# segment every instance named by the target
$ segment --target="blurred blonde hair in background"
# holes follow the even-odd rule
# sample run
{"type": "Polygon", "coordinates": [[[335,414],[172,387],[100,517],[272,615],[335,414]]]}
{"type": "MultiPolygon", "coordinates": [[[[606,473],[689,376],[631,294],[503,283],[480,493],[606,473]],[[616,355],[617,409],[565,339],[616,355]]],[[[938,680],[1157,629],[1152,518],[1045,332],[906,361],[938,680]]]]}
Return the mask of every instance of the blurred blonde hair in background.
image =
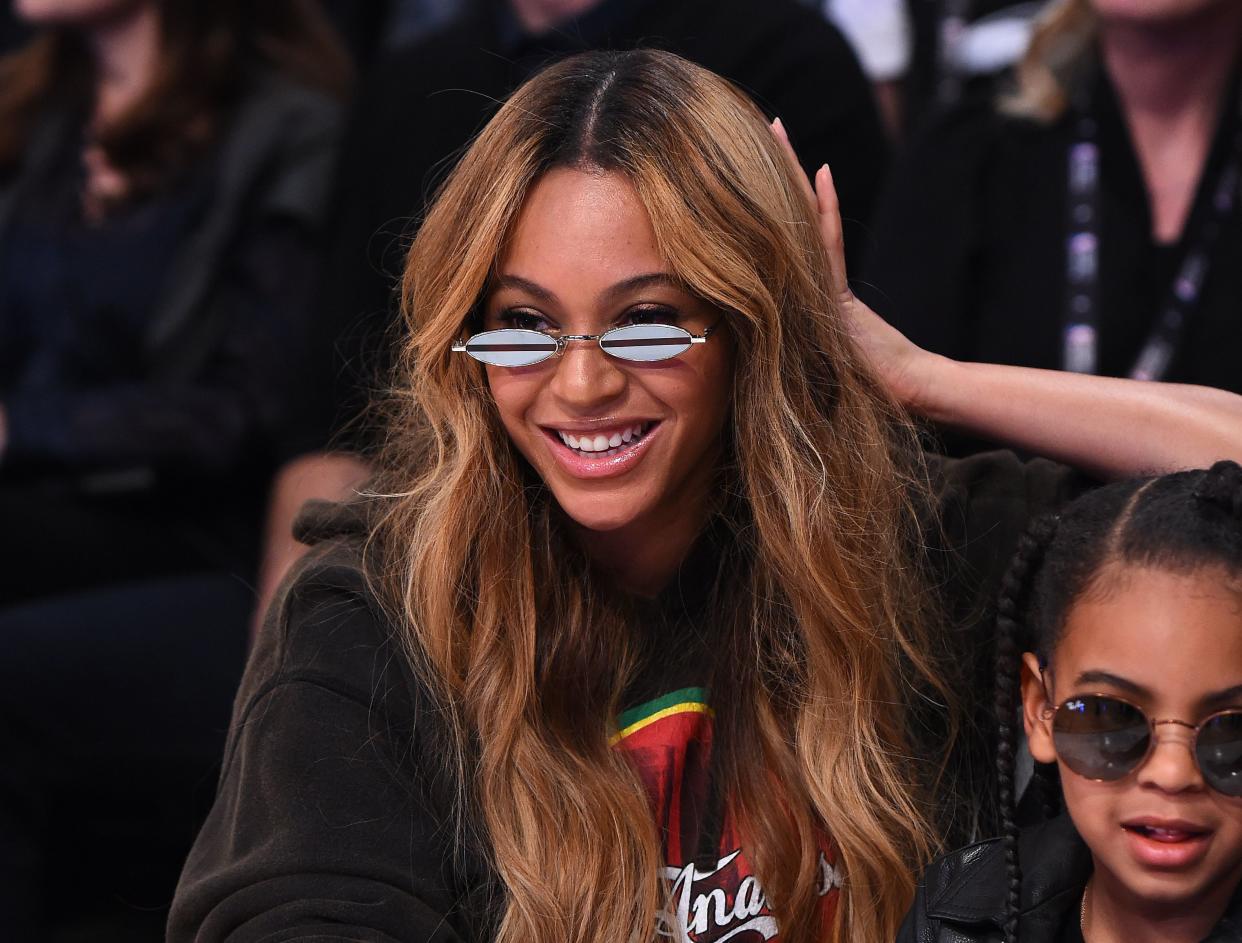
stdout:
{"type": "Polygon", "coordinates": [[[1096,17],[1089,0],[1053,0],[1039,19],[1028,50],[1016,67],[1016,89],[1000,98],[1000,108],[1004,113],[1046,123],[1055,122],[1068,107],[1072,86],[1088,58],[1096,35],[1096,17]]]}

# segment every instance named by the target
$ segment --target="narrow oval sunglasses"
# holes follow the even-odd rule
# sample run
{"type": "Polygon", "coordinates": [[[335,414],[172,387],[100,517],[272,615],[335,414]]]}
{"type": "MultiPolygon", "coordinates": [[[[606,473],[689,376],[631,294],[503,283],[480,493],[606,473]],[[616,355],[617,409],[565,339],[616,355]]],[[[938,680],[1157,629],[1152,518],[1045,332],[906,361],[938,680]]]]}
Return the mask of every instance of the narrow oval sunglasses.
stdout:
{"type": "Polygon", "coordinates": [[[1115,696],[1093,694],[1070,697],[1053,709],[1053,741],[1059,758],[1075,773],[1090,780],[1111,782],[1125,778],[1143,765],[1153,751],[1157,738],[1157,728],[1172,725],[1188,729],[1192,733],[1191,751],[1205,782],[1217,792],[1233,797],[1242,796],[1242,710],[1228,709],[1212,714],[1198,724],[1174,719],[1153,719],[1137,706],[1115,696]]]}
{"type": "Polygon", "coordinates": [[[562,353],[569,341],[597,341],[604,352],[612,357],[631,362],[655,362],[675,358],[697,344],[703,344],[718,326],[714,324],[698,336],[674,325],[660,324],[637,324],[617,327],[596,335],[553,335],[529,329],[509,328],[482,332],[452,346],[452,352],[463,352],[486,364],[507,367],[523,367],[538,364],[562,353]]]}

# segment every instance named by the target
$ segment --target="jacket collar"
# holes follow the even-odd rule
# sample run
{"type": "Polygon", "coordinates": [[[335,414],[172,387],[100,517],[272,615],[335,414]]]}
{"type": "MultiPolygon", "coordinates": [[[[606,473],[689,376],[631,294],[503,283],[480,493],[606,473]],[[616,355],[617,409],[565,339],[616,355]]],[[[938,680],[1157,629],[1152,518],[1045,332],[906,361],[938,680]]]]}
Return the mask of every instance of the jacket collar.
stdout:
{"type": "MultiPolygon", "coordinates": [[[[1019,841],[1019,854],[1023,872],[1020,911],[1022,943],[1043,943],[1054,939],[1068,912],[1077,907],[1091,871],[1091,856],[1066,815],[1023,831],[1019,841]]],[[[942,859],[927,886],[927,914],[934,919],[981,928],[1002,928],[1006,918],[1007,882],[1004,842],[998,839],[971,845],[942,859]]]]}
{"type": "MultiPolygon", "coordinates": [[[[1018,851],[1022,868],[1019,936],[1023,943],[1054,943],[1069,919],[1075,919],[1092,867],[1090,852],[1066,814],[1021,832],[1018,851]]],[[[1000,931],[1006,916],[1007,882],[1003,841],[996,839],[966,847],[942,858],[928,873],[926,910],[928,917],[985,931],[1000,931]]],[[[1226,943],[1242,939],[1242,885],[1233,896],[1225,914],[1203,943],[1226,943]]]]}

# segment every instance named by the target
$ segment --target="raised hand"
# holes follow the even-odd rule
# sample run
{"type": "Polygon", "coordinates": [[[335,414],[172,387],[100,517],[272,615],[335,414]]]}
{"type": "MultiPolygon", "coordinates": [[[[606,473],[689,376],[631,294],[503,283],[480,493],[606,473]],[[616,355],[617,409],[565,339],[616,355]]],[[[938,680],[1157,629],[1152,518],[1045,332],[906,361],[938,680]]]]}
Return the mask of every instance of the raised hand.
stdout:
{"type": "Polygon", "coordinates": [[[920,411],[926,389],[927,375],[935,356],[919,348],[856,297],[849,284],[846,269],[843,232],[837,196],[829,167],[825,164],[818,170],[812,184],[803,171],[783,125],[778,117],[772,124],[772,132],[780,143],[790,167],[801,186],[808,204],[815,213],[838,306],[862,352],[895,399],[914,411],[920,411]]]}

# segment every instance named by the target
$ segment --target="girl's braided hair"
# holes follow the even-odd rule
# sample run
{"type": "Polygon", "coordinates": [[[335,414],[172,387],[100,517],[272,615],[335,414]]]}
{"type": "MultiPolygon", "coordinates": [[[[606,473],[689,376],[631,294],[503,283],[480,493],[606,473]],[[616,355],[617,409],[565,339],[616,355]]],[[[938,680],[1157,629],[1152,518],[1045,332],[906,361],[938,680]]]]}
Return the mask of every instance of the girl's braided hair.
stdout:
{"type": "Polygon", "coordinates": [[[1242,467],[1231,461],[1220,461],[1211,468],[1115,483],[1089,492],[1068,505],[1059,515],[1037,519],[1024,535],[1004,579],[997,609],[997,641],[995,700],[998,728],[997,770],[1008,888],[1004,929],[1006,943],[1018,942],[1021,880],[1016,817],[1015,775],[1021,652],[1033,650],[1045,665],[1063,629],[1070,606],[1094,586],[1108,564],[1120,564],[1186,573],[1213,566],[1242,578],[1242,467]]]}

